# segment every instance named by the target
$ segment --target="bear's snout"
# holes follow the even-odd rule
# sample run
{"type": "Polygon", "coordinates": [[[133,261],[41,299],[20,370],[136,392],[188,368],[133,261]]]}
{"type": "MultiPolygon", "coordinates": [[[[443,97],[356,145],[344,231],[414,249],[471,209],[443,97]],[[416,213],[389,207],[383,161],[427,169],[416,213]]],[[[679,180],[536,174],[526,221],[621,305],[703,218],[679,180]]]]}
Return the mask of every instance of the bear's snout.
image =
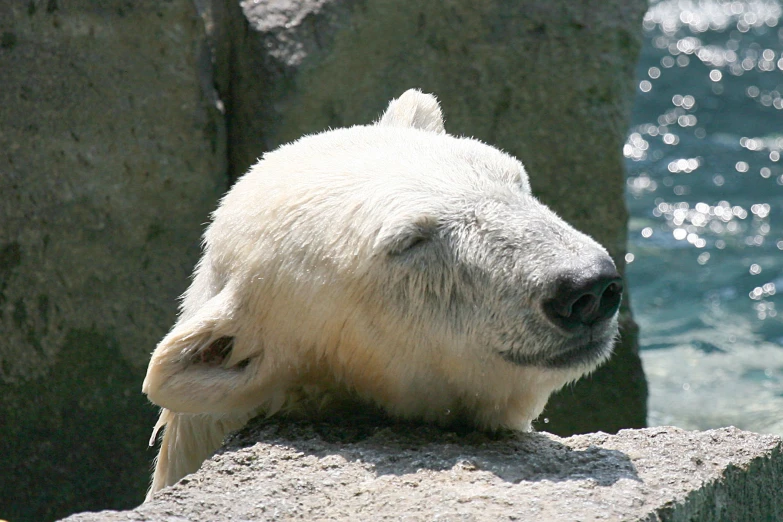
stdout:
{"type": "Polygon", "coordinates": [[[622,279],[614,264],[608,256],[602,256],[580,269],[569,269],[560,272],[552,283],[553,291],[551,296],[543,301],[542,306],[545,315],[554,325],[567,332],[575,332],[613,317],[620,305],[623,288],[622,279]]]}

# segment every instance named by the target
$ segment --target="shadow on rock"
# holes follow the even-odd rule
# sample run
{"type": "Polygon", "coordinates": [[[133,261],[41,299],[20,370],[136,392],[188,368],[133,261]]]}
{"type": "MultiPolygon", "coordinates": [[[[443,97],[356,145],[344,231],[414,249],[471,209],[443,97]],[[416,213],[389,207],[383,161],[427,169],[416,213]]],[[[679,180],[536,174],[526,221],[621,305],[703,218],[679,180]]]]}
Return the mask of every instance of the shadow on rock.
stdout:
{"type": "Polygon", "coordinates": [[[422,470],[438,472],[457,469],[488,472],[509,483],[548,481],[593,480],[598,486],[610,486],[622,478],[641,481],[629,456],[620,451],[591,446],[585,449],[573,449],[549,433],[519,433],[506,430],[493,433],[481,432],[462,424],[445,428],[419,423],[395,421],[377,412],[361,412],[328,419],[304,420],[279,417],[254,419],[243,429],[229,437],[220,453],[230,452],[259,443],[287,447],[306,456],[311,455],[321,459],[330,455],[342,457],[346,462],[359,462],[370,467],[377,476],[414,474],[422,470]]]}

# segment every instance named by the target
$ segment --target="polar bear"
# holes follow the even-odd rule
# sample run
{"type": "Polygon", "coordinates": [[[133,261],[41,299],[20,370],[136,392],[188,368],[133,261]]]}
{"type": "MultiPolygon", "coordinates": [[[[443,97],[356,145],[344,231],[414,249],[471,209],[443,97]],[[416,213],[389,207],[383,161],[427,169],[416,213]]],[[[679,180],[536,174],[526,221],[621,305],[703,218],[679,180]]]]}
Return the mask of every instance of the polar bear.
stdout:
{"type": "Polygon", "coordinates": [[[335,401],[354,400],[376,405],[395,417],[446,424],[460,418],[482,429],[529,430],[552,392],[595,368],[609,356],[618,331],[617,315],[623,283],[605,248],[570,226],[533,197],[526,172],[519,160],[479,141],[447,134],[436,97],[411,89],[392,102],[377,123],[312,134],[267,154],[224,196],[205,234],[203,255],[183,299],[178,321],[153,352],[142,390],[151,401],[163,408],[150,443],[165,426],[149,496],[194,471],[218,448],[226,434],[243,426],[254,414],[323,409],[335,401]]]}

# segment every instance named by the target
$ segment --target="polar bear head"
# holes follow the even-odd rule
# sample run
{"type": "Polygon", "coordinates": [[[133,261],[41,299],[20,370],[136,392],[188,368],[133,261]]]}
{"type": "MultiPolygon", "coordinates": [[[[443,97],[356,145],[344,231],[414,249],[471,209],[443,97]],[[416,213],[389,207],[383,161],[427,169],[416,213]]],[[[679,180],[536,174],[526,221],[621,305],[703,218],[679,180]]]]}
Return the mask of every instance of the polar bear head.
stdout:
{"type": "Polygon", "coordinates": [[[478,140],[447,135],[437,100],[413,89],[392,102],[376,124],[327,131],[305,137],[265,155],[224,197],[206,233],[204,253],[184,298],[179,320],[154,351],[143,388],[152,401],[174,412],[227,414],[252,411],[272,412],[304,403],[326,403],[328,397],[343,395],[379,405],[393,415],[442,422],[464,417],[481,427],[528,429],[553,391],[596,367],[609,356],[618,331],[617,317],[623,281],[604,248],[563,221],[532,195],[527,175],[520,161],[478,140]]]}

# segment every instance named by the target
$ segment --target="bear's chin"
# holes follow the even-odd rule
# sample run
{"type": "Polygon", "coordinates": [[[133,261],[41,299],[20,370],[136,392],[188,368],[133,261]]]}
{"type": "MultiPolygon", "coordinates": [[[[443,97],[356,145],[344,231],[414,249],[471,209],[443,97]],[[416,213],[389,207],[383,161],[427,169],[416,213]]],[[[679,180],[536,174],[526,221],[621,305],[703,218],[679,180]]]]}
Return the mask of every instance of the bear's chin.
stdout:
{"type": "Polygon", "coordinates": [[[515,365],[527,367],[535,367],[549,369],[582,369],[588,371],[604,362],[611,355],[613,346],[617,336],[617,329],[614,330],[597,338],[577,339],[572,339],[562,344],[559,348],[533,354],[520,353],[515,351],[501,352],[500,354],[503,359],[515,365]]]}

